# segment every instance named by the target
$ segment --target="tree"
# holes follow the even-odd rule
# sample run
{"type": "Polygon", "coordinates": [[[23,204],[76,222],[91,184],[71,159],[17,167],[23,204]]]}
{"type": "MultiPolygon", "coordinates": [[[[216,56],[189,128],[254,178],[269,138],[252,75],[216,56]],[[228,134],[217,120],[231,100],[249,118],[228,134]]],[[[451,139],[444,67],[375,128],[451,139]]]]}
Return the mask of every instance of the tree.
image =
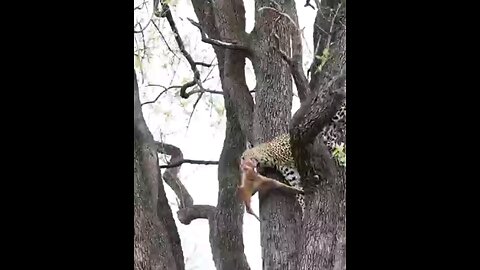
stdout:
{"type": "MultiPolygon", "coordinates": [[[[204,43],[211,44],[218,60],[218,69],[226,113],[226,128],[223,148],[218,164],[218,176],[219,190],[217,206],[195,205],[188,193],[176,176],[179,168],[175,166],[184,158],[180,150],[174,146],[153,141],[151,136],[139,135],[135,153],[136,167],[136,182],[145,183],[145,188],[156,192],[139,192],[139,201],[148,201],[136,210],[135,218],[143,218],[141,212],[148,212],[155,229],[148,239],[162,238],[154,243],[140,243],[144,250],[150,246],[149,256],[154,256],[152,267],[160,261],[171,269],[183,269],[183,258],[176,228],[164,192],[158,165],[157,152],[170,153],[171,157],[168,175],[172,180],[167,182],[175,192],[181,203],[177,218],[184,224],[188,224],[194,219],[201,218],[208,219],[210,227],[210,242],[216,269],[250,269],[245,257],[242,228],[244,208],[235,194],[240,178],[238,163],[247,141],[254,145],[268,140],[288,131],[291,137],[292,150],[305,187],[307,204],[305,218],[302,222],[294,197],[275,191],[260,197],[261,237],[263,263],[264,269],[345,269],[345,178],[344,167],[334,160],[320,135],[345,101],[345,48],[346,26],[345,1],[333,0],[315,1],[318,8],[314,30],[315,57],[309,70],[311,78],[307,79],[302,67],[302,46],[295,2],[291,0],[274,1],[260,0],[255,1],[255,26],[251,33],[245,33],[245,10],[243,1],[225,0],[208,1],[192,0],[193,7],[199,21],[190,20],[198,29],[204,43]],[[245,58],[251,59],[256,75],[255,102],[245,81],[245,58]],[[293,89],[292,76],[301,102],[301,108],[291,117],[293,89]],[[157,208],[156,216],[151,211],[156,204],[157,208]]],[[[194,74],[193,79],[180,87],[180,96],[187,99],[195,90],[188,92],[189,87],[198,86],[201,95],[209,90],[203,87],[197,65],[183,44],[168,4],[164,2],[155,4],[158,9],[156,14],[166,19],[175,35],[177,45],[189,63],[194,74]]],[[[136,126],[141,116],[140,104],[137,100],[138,90],[136,85],[135,100],[136,128],[143,131],[138,134],[149,134],[136,126]]],[[[149,233],[148,228],[136,227],[136,236],[149,233]]],[[[277,172],[266,171],[267,176],[281,180],[277,172]]],[[[136,262],[142,260],[136,249],[136,262]]],[[[336,132],[344,133],[343,127],[336,132]]]]}
{"type": "Polygon", "coordinates": [[[134,70],[134,214],[135,235],[134,238],[134,253],[135,269],[184,269],[183,254],[180,244],[179,238],[168,202],[163,187],[163,183],[160,179],[160,172],[157,153],[157,147],[143,117],[140,104],[136,74],[134,70]]]}

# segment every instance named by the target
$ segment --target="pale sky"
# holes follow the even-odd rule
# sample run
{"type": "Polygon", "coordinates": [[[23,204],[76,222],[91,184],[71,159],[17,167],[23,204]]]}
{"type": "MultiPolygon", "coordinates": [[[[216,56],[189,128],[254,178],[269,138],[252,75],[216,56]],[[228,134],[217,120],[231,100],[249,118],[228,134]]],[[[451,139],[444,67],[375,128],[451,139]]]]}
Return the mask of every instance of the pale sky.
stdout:
{"type": "MultiPolygon", "coordinates": [[[[193,95],[187,100],[182,99],[177,95],[178,89],[173,89],[162,95],[156,103],[143,106],[143,111],[146,122],[155,139],[178,146],[183,152],[184,158],[204,160],[218,160],[221,152],[225,131],[225,116],[223,108],[223,97],[219,95],[205,94],[198,105],[187,129],[190,114],[197,96],[193,95]]],[[[178,49],[167,21],[161,20],[158,26],[170,46],[177,56],[170,52],[152,23],[146,29],[144,38],[151,41],[146,44],[149,49],[150,58],[142,60],[143,76],[137,65],[141,102],[153,100],[163,89],[159,87],[147,87],[148,84],[159,84],[167,87],[171,85],[180,85],[193,78],[193,74],[186,60],[178,49]]],[[[215,270],[209,240],[208,220],[198,219],[185,226],[177,220],[176,196],[169,186],[165,184],[166,191],[179,232],[185,257],[186,269],[215,270]]],[[[179,177],[193,198],[195,204],[205,204],[216,205],[218,188],[217,165],[200,165],[182,164],[179,177]]],[[[210,62],[216,57],[210,45],[202,43],[199,31],[185,19],[188,17],[198,21],[189,0],[172,0],[170,5],[174,19],[187,49],[195,61],[210,62]]],[[[252,270],[262,270],[259,221],[252,216],[245,213],[243,233],[246,257],[252,270]]],[[[312,57],[312,40],[313,24],[316,11],[309,7],[303,7],[305,0],[297,1],[297,9],[300,29],[304,29],[303,33],[304,67],[310,65],[312,57]]],[[[246,18],[246,31],[250,32],[253,28],[254,0],[245,0],[246,18]]],[[[216,67],[203,86],[213,90],[222,91],[216,67]]],[[[247,84],[251,90],[255,85],[255,77],[250,63],[247,59],[246,72],[247,84]]],[[[136,11],[134,21],[139,20],[144,25],[149,20],[150,5],[147,11],[136,11]],[[146,18],[145,23],[140,19],[146,18]]],[[[202,80],[206,77],[211,68],[199,67],[202,80]]],[[[258,196],[254,196],[252,202],[253,209],[258,214],[258,196]]],[[[292,113],[299,107],[298,98],[294,98],[292,113]]],[[[134,6],[138,6],[144,0],[134,0],[134,6]]],[[[141,35],[136,33],[136,40],[141,42],[141,35]]],[[[159,155],[162,164],[165,156],[159,155]]]]}

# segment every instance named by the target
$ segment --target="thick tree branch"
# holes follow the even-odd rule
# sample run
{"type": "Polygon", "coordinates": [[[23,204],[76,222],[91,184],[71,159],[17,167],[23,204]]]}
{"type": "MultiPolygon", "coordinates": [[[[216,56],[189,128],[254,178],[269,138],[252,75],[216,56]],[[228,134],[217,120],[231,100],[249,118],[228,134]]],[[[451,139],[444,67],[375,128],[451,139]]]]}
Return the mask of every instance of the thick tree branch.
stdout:
{"type": "MultiPolygon", "coordinates": [[[[294,116],[290,124],[290,133],[292,137],[292,143],[298,143],[299,147],[312,143],[314,139],[321,131],[325,125],[329,123],[334,115],[339,109],[345,99],[346,91],[346,68],[345,63],[346,53],[345,49],[346,43],[345,7],[338,1],[337,5],[329,9],[333,10],[329,24],[329,34],[326,43],[324,47],[328,52],[321,64],[324,68],[319,72],[315,66],[315,71],[309,86],[312,92],[312,96],[301,107],[294,116]]],[[[324,10],[328,8],[323,5],[317,13],[317,19],[323,16],[322,9],[324,10]]],[[[328,1],[322,5],[333,4],[328,1]]]]}
{"type": "Polygon", "coordinates": [[[316,136],[320,133],[324,126],[329,123],[342,104],[345,98],[345,84],[346,76],[345,69],[342,69],[341,73],[335,76],[327,85],[326,91],[317,92],[315,95],[305,102],[294,115],[290,123],[290,132],[293,144],[298,145],[305,145],[313,142],[316,136]]]}
{"type": "Polygon", "coordinates": [[[338,166],[323,141],[322,136],[317,136],[326,125],[330,123],[334,115],[340,108],[345,100],[346,90],[345,44],[346,40],[346,26],[345,7],[339,4],[341,0],[326,0],[321,3],[315,23],[321,26],[329,31],[328,35],[321,38],[318,29],[314,32],[314,42],[317,43],[316,52],[322,51],[321,58],[311,66],[312,79],[309,85],[312,93],[302,105],[293,117],[289,127],[292,151],[295,161],[295,165],[299,171],[306,196],[306,209],[303,227],[299,269],[345,269],[345,178],[344,169],[338,166]],[[330,21],[326,19],[322,12],[331,10],[330,21]]]}
{"type": "MultiPolygon", "coordinates": [[[[238,117],[248,115],[253,109],[253,100],[246,85],[244,74],[245,55],[249,53],[245,50],[230,50],[223,46],[212,45],[218,60],[218,68],[223,90],[227,120],[226,127],[226,133],[222,151],[219,161],[218,170],[218,202],[213,219],[209,219],[210,233],[209,237],[216,269],[221,270],[228,270],[232,269],[245,270],[250,269],[244,251],[242,227],[244,209],[236,194],[240,176],[238,158],[244,150],[245,141],[244,130],[240,128],[238,117]],[[246,95],[250,100],[251,110],[242,110],[245,104],[231,100],[236,93],[246,95]],[[235,106],[240,106],[239,113],[235,113],[235,106]]],[[[201,36],[217,40],[234,41],[243,40],[245,23],[243,1],[221,0],[214,1],[192,0],[195,12],[199,21],[200,30],[206,32],[201,36]]]]}
{"type": "Polygon", "coordinates": [[[186,99],[190,97],[191,93],[187,93],[186,90],[187,89],[196,85],[196,79],[192,80],[194,81],[190,81],[184,84],[180,89],[180,95],[181,97],[186,99]]]}
{"type": "MultiPolygon", "coordinates": [[[[304,73],[302,65],[302,43],[300,29],[299,29],[296,16],[294,16],[295,20],[287,14],[278,10],[274,8],[268,7],[262,7],[257,11],[266,10],[271,10],[287,18],[291,23],[293,29],[292,34],[291,43],[292,41],[292,57],[288,56],[280,47],[280,38],[276,33],[274,36],[277,42],[275,49],[281,56],[284,61],[288,64],[291,73],[295,83],[300,100],[303,102],[310,93],[309,85],[307,78],[304,73]]],[[[277,19],[275,22],[279,21],[277,19]]]]}
{"type": "MultiPolygon", "coordinates": [[[[175,193],[179,201],[179,208],[189,207],[189,206],[193,205],[193,200],[191,196],[188,191],[180,180],[178,174],[180,169],[177,165],[166,169],[163,175],[163,179],[172,189],[175,193]]],[[[172,156],[169,163],[177,163],[183,160],[183,154],[181,150],[177,147],[173,145],[160,142],[155,142],[156,147],[158,152],[164,154],[172,156]]]]}
{"type": "MultiPolygon", "coordinates": [[[[255,0],[255,23],[252,43],[256,49],[252,64],[255,69],[257,93],[255,95],[254,128],[254,135],[257,140],[254,144],[268,141],[277,136],[286,132],[291,115],[292,97],[292,78],[289,65],[282,58],[275,47],[283,51],[285,55],[290,56],[293,48],[292,41],[294,33],[298,31],[296,20],[296,1],[282,1],[280,6],[271,0],[255,0]],[[269,8],[260,9],[264,7],[273,7],[277,10],[269,8]],[[289,14],[285,17],[282,13],[289,14]],[[276,34],[280,40],[276,39],[276,34]]],[[[259,193],[259,215],[262,221],[261,228],[262,261],[265,269],[297,269],[297,254],[301,224],[301,212],[294,196],[287,196],[281,192],[274,190],[263,196],[259,193]]],[[[265,176],[282,181],[283,177],[266,169],[265,176]]]]}
{"type": "MultiPolygon", "coordinates": [[[[158,167],[158,158],[153,139],[144,119],[139,98],[139,92],[135,69],[134,72],[134,159],[135,207],[135,261],[136,265],[144,263],[145,259],[152,260],[146,264],[153,268],[163,268],[178,269],[184,269],[184,263],[180,240],[173,216],[164,191],[163,182],[159,180],[161,173],[158,167]],[[170,248],[167,249],[159,246],[158,242],[153,239],[164,239],[163,243],[170,248]],[[159,256],[164,255],[159,262],[164,264],[163,267],[155,262],[159,256]]],[[[146,268],[141,266],[138,269],[146,268]]]]}
{"type": "MultiPolygon", "coordinates": [[[[297,90],[301,102],[305,101],[307,97],[310,93],[309,83],[303,71],[301,57],[297,57],[296,61],[289,57],[285,52],[280,49],[278,45],[275,48],[280,54],[283,60],[289,65],[290,71],[294,80],[297,90]]],[[[279,38],[277,34],[274,35],[279,43],[279,38]]],[[[302,53],[301,50],[297,53],[302,53]]],[[[297,40],[295,42],[302,42],[297,40]]],[[[297,38],[301,38],[298,35],[297,38]]],[[[301,48],[301,44],[300,47],[301,48]]]]}
{"type": "Polygon", "coordinates": [[[148,128],[144,119],[143,114],[141,109],[141,105],[139,97],[139,93],[138,84],[136,80],[136,74],[134,69],[134,75],[135,79],[134,84],[134,133],[137,140],[147,143],[152,143],[153,141],[153,137],[150,132],[148,128]]]}
{"type": "Polygon", "coordinates": [[[187,18],[191,24],[198,28],[200,31],[202,39],[203,42],[216,46],[229,49],[242,50],[249,51],[249,47],[247,45],[243,44],[239,41],[231,42],[231,43],[214,39],[207,37],[200,24],[189,18],[187,18]]]}
{"type": "Polygon", "coordinates": [[[179,220],[182,224],[189,225],[193,220],[198,219],[213,219],[216,209],[216,207],[209,205],[194,205],[181,209],[176,212],[179,220]]]}
{"type": "Polygon", "coordinates": [[[193,86],[197,84],[203,89],[202,83],[200,79],[200,73],[197,68],[196,63],[191,56],[186,50],[182,39],[177,28],[170,10],[170,7],[167,5],[162,3],[163,13],[162,11],[162,16],[166,17],[167,20],[173,32],[178,46],[180,50],[190,65],[191,69],[194,73],[193,81],[191,81],[183,85],[180,90],[180,96],[183,98],[188,98],[186,93],[186,89],[193,86]]]}
{"type": "MultiPolygon", "coordinates": [[[[254,142],[252,130],[253,118],[253,110],[254,102],[246,83],[244,70],[245,66],[245,58],[252,54],[250,47],[248,51],[242,50],[226,50],[224,47],[212,45],[218,60],[218,68],[224,95],[227,99],[231,99],[236,105],[233,109],[237,111],[237,115],[239,119],[242,131],[247,137],[248,141],[254,142]]],[[[199,23],[200,29],[210,38],[218,40],[246,40],[244,11],[243,2],[239,1],[226,1],[206,2],[203,0],[192,0],[199,23]]]]}

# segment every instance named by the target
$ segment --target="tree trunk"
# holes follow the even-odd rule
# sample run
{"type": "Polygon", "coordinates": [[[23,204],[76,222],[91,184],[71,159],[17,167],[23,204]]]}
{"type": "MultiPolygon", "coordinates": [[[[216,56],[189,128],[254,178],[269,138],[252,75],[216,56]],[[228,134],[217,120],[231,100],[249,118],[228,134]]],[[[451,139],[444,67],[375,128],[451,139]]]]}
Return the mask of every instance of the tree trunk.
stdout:
{"type": "MultiPolygon", "coordinates": [[[[287,52],[291,50],[290,41],[296,27],[289,18],[270,8],[272,2],[267,0],[257,0],[255,4],[255,27],[252,33],[253,37],[252,43],[255,50],[252,62],[256,77],[256,93],[255,98],[256,104],[254,114],[254,135],[256,144],[268,141],[281,134],[287,132],[291,116],[292,96],[292,81],[288,65],[282,59],[276,48],[287,52]]],[[[274,190],[264,196],[260,193],[261,240],[263,264],[263,269],[297,269],[298,248],[301,223],[301,211],[296,202],[295,196],[274,190]]],[[[289,15],[291,19],[296,20],[296,9],[294,1],[285,0],[276,2],[280,5],[274,8],[289,15]]],[[[283,181],[281,174],[265,171],[266,176],[283,181]]]]}
{"type": "MultiPolygon", "coordinates": [[[[311,65],[312,79],[309,85],[311,95],[303,101],[301,106],[292,119],[290,130],[293,154],[305,188],[306,209],[302,237],[303,235],[299,269],[329,269],[342,270],[346,268],[346,233],[345,228],[346,214],[345,193],[346,187],[345,168],[340,166],[334,159],[319,134],[325,126],[329,124],[334,115],[344,102],[346,91],[346,72],[345,68],[346,50],[346,24],[345,5],[339,5],[339,0],[322,1],[322,8],[317,13],[315,24],[323,28],[327,28],[329,32],[314,31],[314,41],[323,40],[317,44],[316,55],[324,55],[324,49],[328,48],[329,56],[320,72],[316,72],[318,67],[321,63],[317,60],[311,65]]],[[[345,137],[345,127],[340,126],[335,131],[341,138],[345,137]]]]}
{"type": "Polygon", "coordinates": [[[134,238],[134,269],[138,270],[149,269],[184,270],[183,254],[180,243],[180,239],[173,218],[163,187],[163,182],[159,181],[160,177],[160,171],[158,165],[157,147],[155,145],[151,134],[147,127],[141,110],[137,80],[136,75],[134,70],[134,229],[135,233],[134,238]]]}
{"type": "MultiPolygon", "coordinates": [[[[217,56],[227,118],[225,139],[218,167],[218,175],[219,185],[218,202],[214,216],[210,221],[210,241],[215,265],[218,270],[241,269],[250,270],[244,251],[243,236],[243,221],[244,207],[236,193],[240,182],[239,157],[245,149],[245,142],[250,130],[253,107],[253,101],[246,85],[244,70],[246,52],[241,50],[230,50],[215,46],[214,50],[217,56]],[[243,99],[241,103],[233,102],[234,98],[243,99]]],[[[193,0],[192,2],[200,24],[209,37],[227,42],[234,40],[244,40],[245,13],[242,1],[211,1],[193,0]]]]}
{"type": "Polygon", "coordinates": [[[232,109],[233,105],[225,98],[227,116],[226,133],[224,144],[220,157],[218,169],[219,188],[217,209],[213,224],[210,224],[211,228],[210,239],[214,259],[217,270],[241,269],[250,270],[244,251],[243,234],[243,215],[244,209],[237,195],[237,188],[239,184],[240,177],[240,173],[238,165],[239,157],[245,148],[245,138],[242,133],[240,127],[232,109]]]}
{"type": "MultiPolygon", "coordinates": [[[[314,29],[315,53],[319,58],[327,48],[328,60],[324,63],[316,57],[310,69],[312,79],[308,82],[302,69],[302,51],[294,0],[255,0],[255,27],[250,35],[245,33],[245,16],[243,1],[227,0],[208,1],[192,0],[202,30],[212,39],[220,40],[213,48],[217,56],[219,72],[223,90],[227,119],[226,135],[218,169],[219,190],[217,206],[193,205],[192,201],[178,212],[179,220],[186,225],[196,218],[208,218],[210,227],[210,241],[216,269],[249,269],[244,252],[242,227],[244,209],[236,193],[240,179],[239,158],[244,149],[246,140],[254,144],[265,142],[285,132],[290,132],[292,151],[306,191],[306,207],[305,218],[302,224],[300,210],[294,196],[275,191],[260,195],[261,236],[263,269],[345,269],[345,170],[336,163],[319,135],[323,127],[328,124],[344,99],[345,91],[345,6],[335,10],[335,16],[332,12],[341,0],[322,0],[322,12],[318,11],[314,29]],[[250,57],[256,74],[255,105],[246,83],[244,69],[245,57],[250,57]],[[290,120],[292,101],[292,74],[297,87],[302,106],[290,120]],[[333,24],[330,19],[340,14],[333,24]],[[235,44],[237,48],[230,47],[224,43],[235,44]]],[[[183,269],[183,258],[177,233],[161,182],[156,151],[152,145],[153,141],[141,115],[138,98],[138,88],[135,84],[135,171],[135,269],[183,269]]],[[[277,172],[266,171],[265,175],[283,181],[277,172]]]]}

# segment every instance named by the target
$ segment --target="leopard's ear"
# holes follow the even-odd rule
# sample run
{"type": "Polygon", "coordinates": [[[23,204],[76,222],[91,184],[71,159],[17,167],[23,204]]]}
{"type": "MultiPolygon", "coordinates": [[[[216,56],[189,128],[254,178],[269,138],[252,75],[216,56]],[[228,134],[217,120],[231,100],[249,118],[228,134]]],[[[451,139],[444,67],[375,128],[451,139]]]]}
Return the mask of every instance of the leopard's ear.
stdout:
{"type": "Polygon", "coordinates": [[[252,143],[247,140],[246,141],[246,149],[250,149],[254,147],[252,143]]]}

